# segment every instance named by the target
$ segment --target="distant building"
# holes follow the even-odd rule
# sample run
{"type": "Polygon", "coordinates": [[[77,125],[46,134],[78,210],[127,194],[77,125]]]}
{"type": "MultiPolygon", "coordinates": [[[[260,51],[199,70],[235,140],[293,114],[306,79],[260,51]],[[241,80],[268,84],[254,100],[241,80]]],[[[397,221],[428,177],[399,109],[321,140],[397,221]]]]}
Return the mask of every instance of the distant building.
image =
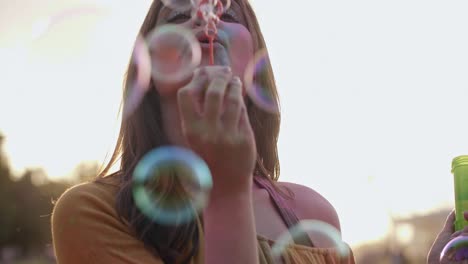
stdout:
{"type": "Polygon", "coordinates": [[[409,218],[404,218],[398,219],[394,222],[396,227],[404,225],[409,225],[413,227],[412,233],[413,231],[412,239],[406,246],[405,252],[411,259],[415,259],[426,258],[428,252],[438,234],[441,230],[445,223],[447,217],[451,211],[451,209],[446,209],[444,210],[436,211],[429,214],[423,215],[416,215],[409,218]]]}
{"type": "Polygon", "coordinates": [[[393,226],[386,238],[382,240],[372,244],[363,245],[353,249],[355,254],[357,263],[390,264],[408,264],[406,263],[416,264],[425,263],[428,252],[433,242],[443,226],[448,215],[452,209],[446,209],[432,212],[424,215],[416,215],[409,217],[393,219],[393,226]]]}

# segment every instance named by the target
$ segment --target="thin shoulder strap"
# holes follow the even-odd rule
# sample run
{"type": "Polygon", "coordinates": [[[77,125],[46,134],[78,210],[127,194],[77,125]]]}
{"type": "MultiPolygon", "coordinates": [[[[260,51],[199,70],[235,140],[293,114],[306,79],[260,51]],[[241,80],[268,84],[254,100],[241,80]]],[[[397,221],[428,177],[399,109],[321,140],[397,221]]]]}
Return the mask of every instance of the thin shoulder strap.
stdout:
{"type": "MultiPolygon", "coordinates": [[[[299,221],[298,217],[285,201],[283,197],[277,192],[271,184],[269,180],[261,176],[255,175],[254,178],[255,183],[261,188],[265,189],[269,194],[270,198],[273,202],[280,215],[285,223],[289,230],[296,225],[299,221]]],[[[312,247],[314,246],[308,235],[305,233],[300,234],[302,235],[293,238],[295,243],[312,247]]]]}

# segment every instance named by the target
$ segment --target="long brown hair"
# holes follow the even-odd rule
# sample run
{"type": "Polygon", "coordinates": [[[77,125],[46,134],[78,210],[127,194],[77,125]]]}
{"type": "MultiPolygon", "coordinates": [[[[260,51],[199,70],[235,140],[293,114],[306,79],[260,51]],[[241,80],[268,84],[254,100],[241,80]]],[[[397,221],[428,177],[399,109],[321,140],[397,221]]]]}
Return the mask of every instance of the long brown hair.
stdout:
{"type": "MultiPolygon", "coordinates": [[[[170,144],[163,128],[162,113],[160,102],[160,96],[151,81],[151,87],[138,108],[127,118],[122,120],[120,131],[115,148],[110,160],[104,167],[96,179],[97,182],[103,182],[113,165],[120,159],[121,163],[118,171],[109,176],[115,176],[120,180],[118,193],[116,199],[116,207],[118,214],[130,224],[139,239],[143,241],[146,247],[167,263],[175,263],[185,258],[184,262],[192,258],[198,250],[199,231],[195,220],[187,224],[172,226],[161,225],[150,220],[135,206],[132,193],[132,174],[138,162],[148,151],[161,146],[170,144]]],[[[256,145],[258,153],[255,172],[258,177],[266,177],[281,194],[281,192],[274,183],[279,179],[280,170],[277,147],[280,124],[280,115],[266,112],[255,106],[248,97],[246,101],[250,121],[255,135],[256,145]]],[[[249,3],[245,0],[240,0],[239,4],[244,14],[246,25],[252,36],[255,52],[266,48],[265,42],[262,35],[255,15],[249,3]]],[[[163,5],[160,1],[154,0],[140,30],[140,35],[144,37],[155,27],[159,12],[163,5]]],[[[260,77],[274,100],[279,104],[278,95],[271,65],[267,65],[267,69],[260,77]]],[[[126,96],[132,87],[132,82],[136,73],[136,66],[130,61],[125,78],[123,96],[123,106],[126,96]]],[[[164,188],[157,188],[173,195],[181,190],[178,181],[164,181],[164,188]]]]}

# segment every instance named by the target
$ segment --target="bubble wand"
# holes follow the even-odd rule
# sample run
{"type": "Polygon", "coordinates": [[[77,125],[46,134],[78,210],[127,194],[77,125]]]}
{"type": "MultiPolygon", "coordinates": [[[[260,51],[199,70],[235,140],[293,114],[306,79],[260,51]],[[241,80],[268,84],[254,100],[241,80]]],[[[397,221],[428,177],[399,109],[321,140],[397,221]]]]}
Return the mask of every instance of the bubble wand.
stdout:
{"type": "Polygon", "coordinates": [[[214,48],[213,43],[216,37],[217,33],[217,24],[219,23],[220,17],[224,11],[224,7],[223,3],[219,0],[201,0],[196,7],[195,13],[196,17],[194,21],[197,19],[202,19],[205,23],[204,33],[207,38],[209,42],[210,58],[210,65],[214,65],[214,48]]]}

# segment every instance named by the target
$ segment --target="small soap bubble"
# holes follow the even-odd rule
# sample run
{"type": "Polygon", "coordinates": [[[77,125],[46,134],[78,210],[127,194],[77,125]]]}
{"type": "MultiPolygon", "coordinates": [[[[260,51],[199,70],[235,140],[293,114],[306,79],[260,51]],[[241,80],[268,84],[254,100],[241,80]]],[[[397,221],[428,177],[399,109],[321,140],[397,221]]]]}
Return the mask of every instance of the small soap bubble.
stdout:
{"type": "Polygon", "coordinates": [[[147,42],[151,58],[152,70],[152,76],[155,80],[166,83],[176,83],[184,80],[190,76],[195,68],[200,64],[201,58],[201,49],[200,44],[192,32],[182,26],[167,24],[157,28],[148,34],[147,42]]]}
{"type": "Polygon", "coordinates": [[[246,88],[246,92],[254,103],[260,108],[268,112],[273,113],[279,113],[279,107],[276,101],[268,89],[268,85],[266,76],[270,63],[268,54],[266,50],[262,50],[257,52],[253,58],[249,63],[246,68],[244,75],[244,83],[246,88]]]}
{"type": "Polygon", "coordinates": [[[147,91],[150,86],[151,74],[151,60],[147,45],[144,39],[141,35],[138,36],[135,43],[131,61],[135,65],[136,73],[133,80],[131,80],[132,84],[126,96],[123,115],[125,119],[138,107],[147,91]]]}
{"type": "Polygon", "coordinates": [[[170,146],[168,147],[161,147],[154,149],[145,155],[139,162],[134,171],[133,178],[133,195],[135,203],[142,212],[150,219],[161,224],[168,225],[174,225],[183,224],[192,221],[196,216],[198,212],[204,208],[207,204],[212,185],[212,180],[210,171],[207,165],[201,158],[191,151],[180,147],[170,146]],[[182,190],[177,187],[181,186],[182,190]]]}
{"type": "Polygon", "coordinates": [[[460,236],[455,238],[448,242],[441,252],[440,259],[441,263],[445,263],[448,261],[457,261],[468,260],[468,236],[460,236]]]}
{"type": "Polygon", "coordinates": [[[294,241],[302,240],[308,236],[315,247],[326,248],[333,248],[336,252],[337,258],[342,259],[346,259],[349,255],[349,247],[342,241],[340,233],[335,227],[325,222],[317,220],[301,220],[300,222],[281,235],[276,241],[272,247],[272,256],[279,262],[282,257],[286,254],[286,249],[290,246],[294,245],[294,241]]]}

